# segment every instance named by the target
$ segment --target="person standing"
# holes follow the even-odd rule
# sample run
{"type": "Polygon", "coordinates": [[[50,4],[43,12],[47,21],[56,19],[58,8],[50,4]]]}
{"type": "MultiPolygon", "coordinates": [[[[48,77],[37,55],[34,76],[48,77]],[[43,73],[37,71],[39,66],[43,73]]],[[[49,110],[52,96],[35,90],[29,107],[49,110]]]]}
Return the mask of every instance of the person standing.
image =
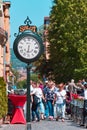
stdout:
{"type": "Polygon", "coordinates": [[[42,109],[41,111],[41,114],[45,115],[44,114],[44,107],[42,108],[42,98],[44,99],[43,93],[41,89],[40,87],[39,89],[39,84],[34,82],[33,84],[32,84],[34,88],[33,92],[31,92],[31,96],[33,97],[32,100],[32,121],[36,120],[35,119],[35,115],[36,113],[37,121],[40,121],[40,111],[39,111],[41,107],[42,109]]]}
{"type": "Polygon", "coordinates": [[[48,115],[50,120],[53,120],[54,116],[54,106],[55,92],[55,86],[53,81],[49,81],[48,84],[48,86],[46,90],[44,96],[45,94],[46,107],[48,110],[48,115]]]}
{"type": "Polygon", "coordinates": [[[56,107],[57,111],[57,116],[56,120],[57,122],[59,118],[61,118],[63,123],[65,118],[65,114],[66,102],[65,104],[66,96],[66,91],[64,89],[64,84],[62,83],[61,82],[58,86],[59,89],[56,93],[56,105],[57,109],[56,107]]]}

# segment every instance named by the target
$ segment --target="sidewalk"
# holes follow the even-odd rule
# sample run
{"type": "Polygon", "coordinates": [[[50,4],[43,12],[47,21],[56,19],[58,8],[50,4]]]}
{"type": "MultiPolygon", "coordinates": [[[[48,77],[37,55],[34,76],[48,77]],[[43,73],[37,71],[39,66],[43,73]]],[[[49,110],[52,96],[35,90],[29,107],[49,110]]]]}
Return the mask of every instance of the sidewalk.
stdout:
{"type": "Polygon", "coordinates": [[[26,130],[26,125],[22,124],[4,124],[0,126],[0,130],[26,130]]]}
{"type": "MultiPolygon", "coordinates": [[[[82,127],[76,123],[71,120],[66,119],[65,122],[60,121],[62,120],[57,121],[55,120],[51,121],[47,120],[42,120],[39,122],[33,122],[29,123],[31,124],[31,129],[28,130],[87,130],[87,127],[86,129],[83,125],[82,127]]],[[[22,124],[10,124],[4,125],[3,123],[2,128],[0,128],[0,130],[27,130],[27,123],[26,125],[22,124]]]]}

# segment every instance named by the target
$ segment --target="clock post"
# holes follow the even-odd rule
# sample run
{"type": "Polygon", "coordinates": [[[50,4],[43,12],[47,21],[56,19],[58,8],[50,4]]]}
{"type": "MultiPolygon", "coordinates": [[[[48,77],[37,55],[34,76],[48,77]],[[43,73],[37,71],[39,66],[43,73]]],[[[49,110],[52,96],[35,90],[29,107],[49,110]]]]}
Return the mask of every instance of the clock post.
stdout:
{"type": "Polygon", "coordinates": [[[19,27],[19,32],[17,36],[15,33],[16,39],[14,41],[13,47],[14,53],[19,60],[23,62],[27,63],[27,111],[26,115],[27,125],[27,130],[31,130],[31,103],[30,88],[30,75],[31,63],[39,59],[41,55],[42,55],[44,51],[44,47],[43,42],[41,38],[37,33],[33,32],[34,31],[32,30],[36,30],[36,26],[30,26],[29,23],[31,24],[31,22],[29,18],[28,16],[24,23],[28,24],[27,25],[23,25],[19,27]],[[31,29],[32,31],[30,31],[31,29]]]}
{"type": "Polygon", "coordinates": [[[31,106],[31,102],[30,89],[30,73],[31,65],[29,64],[27,64],[27,114],[26,112],[27,116],[26,114],[27,120],[26,118],[27,122],[27,130],[31,130],[31,108],[30,110],[31,106]]]}

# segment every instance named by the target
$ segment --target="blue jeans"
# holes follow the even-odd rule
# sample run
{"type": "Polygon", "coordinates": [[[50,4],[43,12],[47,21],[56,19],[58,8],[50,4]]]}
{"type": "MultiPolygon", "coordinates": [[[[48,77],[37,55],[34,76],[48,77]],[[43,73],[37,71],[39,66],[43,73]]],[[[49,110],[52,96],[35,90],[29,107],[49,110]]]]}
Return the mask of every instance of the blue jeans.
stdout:
{"type": "Polygon", "coordinates": [[[44,114],[45,113],[44,106],[43,102],[41,101],[39,105],[40,109],[40,112],[44,114]]]}
{"type": "Polygon", "coordinates": [[[32,121],[36,120],[35,119],[35,115],[36,115],[38,122],[40,120],[40,116],[39,109],[40,104],[37,104],[35,109],[32,109],[32,121]]]}
{"type": "Polygon", "coordinates": [[[48,106],[49,116],[53,116],[54,118],[54,107],[52,103],[53,101],[52,100],[48,100],[47,103],[48,106]]]}
{"type": "Polygon", "coordinates": [[[65,118],[65,104],[57,104],[56,108],[57,106],[57,116],[60,117],[65,118]]]}
{"type": "Polygon", "coordinates": [[[47,102],[44,102],[45,114],[44,114],[47,118],[49,115],[48,105],[47,102]]]}

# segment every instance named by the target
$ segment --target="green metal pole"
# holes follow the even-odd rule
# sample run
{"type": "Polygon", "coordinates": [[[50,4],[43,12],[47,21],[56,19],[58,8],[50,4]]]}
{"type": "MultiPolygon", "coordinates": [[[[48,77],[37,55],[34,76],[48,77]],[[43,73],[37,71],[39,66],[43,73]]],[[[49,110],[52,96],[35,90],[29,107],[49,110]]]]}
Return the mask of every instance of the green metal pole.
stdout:
{"type": "Polygon", "coordinates": [[[27,120],[27,130],[31,130],[31,106],[30,108],[31,102],[30,89],[30,67],[31,69],[30,64],[28,64],[27,67],[27,114],[26,112],[27,116],[26,114],[27,120]]]}

